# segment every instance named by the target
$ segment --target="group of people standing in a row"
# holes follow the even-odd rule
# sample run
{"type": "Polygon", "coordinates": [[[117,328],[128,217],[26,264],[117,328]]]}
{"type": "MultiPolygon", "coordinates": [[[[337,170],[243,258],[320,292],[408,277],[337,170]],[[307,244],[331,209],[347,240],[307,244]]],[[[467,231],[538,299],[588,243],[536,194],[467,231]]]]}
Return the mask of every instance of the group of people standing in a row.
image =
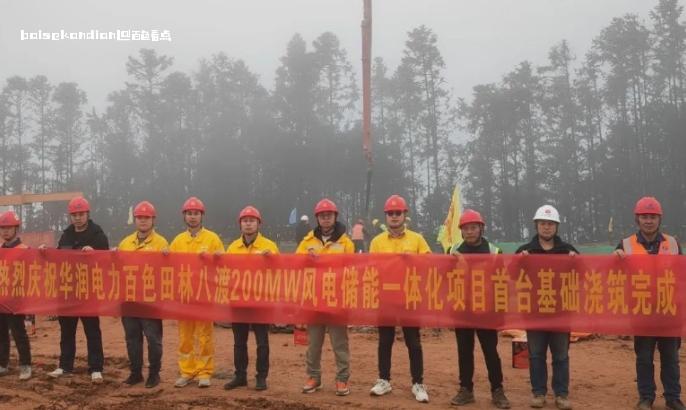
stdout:
{"type": "MultiPolygon", "coordinates": [[[[151,203],[144,201],[136,205],[133,212],[136,231],[122,240],[114,250],[130,251],[177,252],[207,254],[277,254],[279,250],[276,244],[261,234],[262,217],[256,207],[248,206],[237,217],[241,235],[225,249],[219,236],[202,225],[206,206],[198,199],[192,196],[181,206],[185,230],[170,243],[155,230],[156,211],[151,203]]],[[[527,331],[532,393],[531,408],[545,407],[548,382],[547,351],[552,353],[552,385],[557,409],[572,409],[569,395],[569,333],[542,331],[527,331]]],[[[681,339],[677,337],[653,337],[635,336],[634,342],[639,400],[637,410],[650,410],[656,397],[653,362],[655,347],[660,351],[661,375],[667,409],[685,410],[680,398],[679,351],[681,339]]],[[[475,402],[473,386],[475,334],[479,339],[486,362],[493,404],[498,408],[511,408],[503,387],[502,365],[497,349],[498,335],[495,329],[456,329],[460,387],[451,404],[460,406],[475,402]]],[[[158,319],[123,317],[122,321],[130,364],[130,373],[124,383],[132,386],[144,382],[150,388],[159,385],[162,353],[162,321],[158,319]],[[149,368],[147,379],[143,377],[143,339],[147,339],[149,368]]],[[[195,380],[200,388],[209,387],[214,368],[214,347],[213,322],[179,319],[178,377],[173,386],[185,387],[195,380]]],[[[347,326],[309,324],[306,363],[307,378],[302,388],[302,393],[314,393],[322,388],[321,356],[325,335],[329,334],[336,362],[335,395],[345,396],[350,393],[350,355],[347,326]]],[[[631,254],[681,254],[681,249],[675,238],[661,232],[662,209],[658,201],[651,197],[643,197],[637,203],[634,210],[638,232],[621,241],[615,252],[619,258],[631,254]]],[[[93,383],[102,383],[104,356],[98,317],[60,317],[60,355],[58,367],[47,375],[54,379],[73,373],[76,348],[75,338],[78,321],[82,321],[87,341],[88,370],[93,383]]],[[[422,235],[408,229],[406,223],[409,208],[402,197],[393,194],[384,204],[385,230],[374,237],[369,246],[369,253],[407,253],[424,254],[432,252],[422,235]]],[[[323,199],[315,205],[316,227],[303,235],[295,253],[312,255],[354,253],[355,245],[338,219],[338,209],[330,199],[323,199]]],[[[248,385],[247,369],[248,363],[247,341],[250,329],[254,331],[257,348],[255,390],[266,390],[269,370],[268,324],[233,323],[235,372],[233,378],[223,386],[228,390],[248,385]]],[[[68,208],[71,224],[62,232],[57,248],[89,251],[110,249],[108,239],[102,229],[90,219],[90,205],[84,197],[71,199],[68,208]]],[[[522,254],[578,254],[577,250],[558,236],[559,212],[549,204],[536,210],[534,221],[536,233],[530,241],[516,251],[522,254]]],[[[32,377],[30,344],[24,325],[24,315],[0,314],[0,375],[8,373],[10,329],[18,350],[21,381],[32,377]]],[[[485,222],[477,211],[466,210],[458,221],[464,242],[453,245],[449,254],[498,254],[502,251],[484,237],[485,222]]],[[[423,378],[424,365],[419,327],[402,327],[405,344],[409,353],[412,393],[418,402],[427,403],[429,396],[423,378]]],[[[391,392],[391,359],[395,333],[395,327],[380,326],[378,330],[378,378],[370,390],[372,396],[382,396],[391,392]]],[[[13,211],[0,214],[0,236],[3,248],[24,247],[19,236],[20,220],[13,211]]]]}

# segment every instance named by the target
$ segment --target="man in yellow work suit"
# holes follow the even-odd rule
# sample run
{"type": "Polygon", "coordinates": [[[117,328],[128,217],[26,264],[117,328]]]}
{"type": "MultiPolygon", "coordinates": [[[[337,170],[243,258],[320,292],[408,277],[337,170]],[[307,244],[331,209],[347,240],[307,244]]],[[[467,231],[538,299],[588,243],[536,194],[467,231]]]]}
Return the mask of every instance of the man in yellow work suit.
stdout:
{"type": "MultiPolygon", "coordinates": [[[[247,385],[248,350],[247,344],[250,327],[254,331],[257,348],[256,371],[257,369],[255,389],[259,391],[267,389],[266,379],[269,371],[269,341],[268,337],[269,325],[260,323],[232,323],[232,329],[234,337],[234,361],[235,371],[233,379],[224,385],[224,389],[228,390],[247,385]]],[[[264,237],[260,232],[262,221],[261,213],[253,206],[247,206],[240,212],[238,220],[241,236],[230,244],[227,250],[227,254],[279,254],[277,244],[264,237]]]]}
{"type": "MultiPolygon", "coordinates": [[[[163,335],[163,325],[161,319],[133,317],[121,317],[124,330],[130,366],[130,373],[128,377],[123,383],[130,385],[134,385],[143,381],[142,369],[143,365],[143,335],[147,339],[148,347],[149,374],[145,384],[146,389],[156,387],[160,381],[161,360],[163,351],[162,339],[163,335]]],[[[167,251],[169,245],[167,240],[154,230],[156,214],[154,206],[149,201],[143,201],[135,206],[133,213],[136,231],[123,239],[118,246],[117,250],[124,251],[167,251]]]]}
{"type": "MultiPolygon", "coordinates": [[[[194,378],[198,378],[198,387],[205,388],[210,386],[210,381],[214,368],[214,354],[213,321],[178,320],[179,338],[178,360],[180,376],[175,383],[175,387],[186,387],[194,378]],[[196,351],[196,338],[198,343],[196,351]]],[[[187,230],[177,235],[170,245],[170,252],[209,254],[217,254],[225,252],[223,243],[217,234],[204,228],[202,224],[205,211],[204,205],[197,197],[191,197],[183,204],[182,211],[187,230]]]]}
{"type": "MultiPolygon", "coordinates": [[[[337,370],[336,379],[336,395],[345,396],[350,393],[349,384],[349,348],[347,326],[340,326],[321,324],[309,324],[307,328],[308,334],[308,347],[306,355],[307,379],[302,389],[302,393],[314,393],[321,388],[321,356],[323,343],[327,329],[329,333],[331,342],[335,357],[337,370]]],[[[346,226],[337,220],[338,212],[336,205],[330,199],[323,199],[315,207],[314,211],[317,222],[317,227],[306,235],[297,248],[296,253],[312,255],[354,253],[354,245],[351,239],[346,235],[346,226]]]]}
{"type": "MultiPolygon", "coordinates": [[[[369,253],[393,253],[424,254],[431,253],[430,248],[423,236],[406,228],[406,217],[409,210],[406,201],[398,195],[392,195],[387,199],[384,208],[388,230],[376,236],[370,244],[369,253]]],[[[429,397],[423,382],[423,354],[420,336],[420,329],[416,327],[402,327],[405,342],[409,355],[412,380],[412,392],[418,402],[423,403],[429,403],[429,397]]],[[[395,337],[395,326],[379,326],[378,363],[379,377],[370,391],[371,396],[380,396],[390,393],[392,389],[390,379],[392,348],[395,337]]]]}

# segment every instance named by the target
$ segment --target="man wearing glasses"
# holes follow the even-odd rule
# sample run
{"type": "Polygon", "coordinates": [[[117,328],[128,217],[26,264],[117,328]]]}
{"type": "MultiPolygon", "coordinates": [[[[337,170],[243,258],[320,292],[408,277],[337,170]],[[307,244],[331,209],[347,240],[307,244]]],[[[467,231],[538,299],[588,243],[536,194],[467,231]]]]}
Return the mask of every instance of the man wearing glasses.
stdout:
{"type": "MultiPolygon", "coordinates": [[[[370,253],[422,254],[432,253],[430,248],[423,236],[406,228],[406,220],[409,209],[405,200],[400,195],[392,195],[387,200],[384,207],[385,218],[388,231],[377,235],[370,244],[370,253]]],[[[418,402],[423,403],[428,403],[429,399],[423,380],[423,355],[420,336],[420,329],[416,327],[402,327],[404,339],[409,353],[412,382],[412,392],[418,402]]],[[[390,393],[392,389],[390,382],[392,348],[395,338],[395,326],[380,326],[379,330],[378,361],[379,377],[370,391],[371,396],[380,396],[390,393]]]]}

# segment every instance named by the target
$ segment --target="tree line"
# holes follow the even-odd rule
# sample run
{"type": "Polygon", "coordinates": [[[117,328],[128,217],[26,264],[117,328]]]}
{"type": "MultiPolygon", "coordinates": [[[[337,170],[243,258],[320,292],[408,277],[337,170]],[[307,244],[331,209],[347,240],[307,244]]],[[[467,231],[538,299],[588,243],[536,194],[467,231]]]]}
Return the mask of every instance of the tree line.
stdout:
{"type": "Polygon", "coordinates": [[[494,236],[501,238],[520,238],[526,233],[533,210],[541,202],[552,202],[563,214],[563,230],[572,241],[596,241],[606,239],[610,228],[621,235],[633,228],[633,205],[640,196],[651,195],[659,198],[665,208],[667,229],[685,234],[686,186],[686,115],[684,103],[686,29],[682,20],[683,7],[678,0],[660,0],[651,12],[648,24],[631,14],[615,18],[595,37],[591,49],[578,59],[567,41],[561,41],[550,50],[547,64],[536,67],[526,60],[503,76],[499,83],[474,86],[472,101],[460,103],[461,117],[470,136],[460,163],[467,169],[465,184],[473,202],[484,212],[494,236]]]}

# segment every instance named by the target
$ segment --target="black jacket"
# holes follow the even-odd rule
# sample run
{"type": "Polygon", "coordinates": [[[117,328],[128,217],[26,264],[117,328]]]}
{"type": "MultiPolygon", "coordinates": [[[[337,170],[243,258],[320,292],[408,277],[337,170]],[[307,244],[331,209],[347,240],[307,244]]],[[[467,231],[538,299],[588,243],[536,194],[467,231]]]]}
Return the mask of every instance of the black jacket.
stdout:
{"type": "Polygon", "coordinates": [[[17,247],[22,244],[21,240],[19,237],[15,237],[12,241],[2,243],[1,248],[13,248],[17,247]]]}
{"type": "Polygon", "coordinates": [[[554,247],[550,250],[544,250],[540,244],[538,235],[535,235],[530,242],[521,246],[517,249],[515,253],[520,253],[524,251],[527,251],[532,254],[568,254],[571,252],[579,253],[577,249],[573,246],[563,241],[559,236],[555,235],[554,238],[554,247]]]}
{"type": "Polygon", "coordinates": [[[101,227],[89,219],[86,230],[82,232],[76,232],[73,224],[68,226],[63,232],[58,243],[58,249],[77,249],[79,250],[86,246],[90,246],[97,250],[109,250],[109,244],[108,239],[101,227]]]}
{"type": "MultiPolygon", "coordinates": [[[[471,246],[464,242],[461,243],[457,250],[460,254],[490,254],[491,250],[490,247],[490,243],[487,239],[482,237],[480,245],[476,246],[471,246]]],[[[502,254],[502,250],[498,249],[498,254],[502,254]]],[[[452,248],[446,252],[450,255],[452,248]]]]}
{"type": "MultiPolygon", "coordinates": [[[[338,221],[336,221],[333,231],[329,240],[331,242],[336,242],[341,236],[347,232],[347,229],[345,225],[338,221]]],[[[314,230],[313,235],[323,243],[322,236],[321,227],[317,226],[314,230]]]]}

